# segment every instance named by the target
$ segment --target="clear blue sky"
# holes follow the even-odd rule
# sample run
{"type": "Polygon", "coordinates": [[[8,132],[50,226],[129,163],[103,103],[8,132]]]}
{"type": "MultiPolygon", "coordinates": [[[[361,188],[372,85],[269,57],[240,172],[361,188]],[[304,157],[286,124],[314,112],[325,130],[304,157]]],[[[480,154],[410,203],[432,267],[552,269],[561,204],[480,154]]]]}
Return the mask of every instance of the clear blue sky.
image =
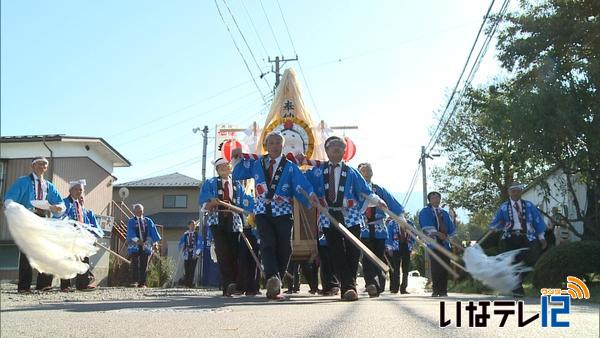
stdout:
{"type": "MultiPolygon", "coordinates": [[[[132,162],[132,167],[115,170],[119,182],[177,172],[197,178],[201,176],[201,136],[192,132],[193,127],[208,125],[212,132],[216,123],[227,123],[246,128],[253,120],[263,124],[267,110],[212,1],[14,1],[1,2],[1,134],[5,136],[47,134],[102,137],[132,162]]],[[[421,146],[428,142],[430,129],[435,125],[434,112],[444,105],[449,90],[455,83],[489,3],[475,0],[373,1],[293,1],[279,0],[305,75],[305,80],[296,62],[287,63],[298,71],[306,102],[316,120],[323,119],[331,125],[356,124],[360,130],[346,132],[357,144],[358,153],[351,164],[368,161],[374,164],[375,180],[394,192],[406,192],[416,166],[421,146]]],[[[266,58],[281,55],[293,58],[294,50],[275,0],[259,1],[227,1],[257,61],[256,65],[240,36],[223,1],[217,0],[222,12],[255,77],[271,68],[266,58]]],[[[491,51],[481,67],[476,82],[486,82],[500,71],[491,51]]],[[[272,73],[257,81],[263,94],[268,94],[275,80],[272,73]]],[[[421,199],[417,196],[409,202],[409,211],[418,208],[421,199]]],[[[421,192],[420,182],[414,192],[421,192]]]]}

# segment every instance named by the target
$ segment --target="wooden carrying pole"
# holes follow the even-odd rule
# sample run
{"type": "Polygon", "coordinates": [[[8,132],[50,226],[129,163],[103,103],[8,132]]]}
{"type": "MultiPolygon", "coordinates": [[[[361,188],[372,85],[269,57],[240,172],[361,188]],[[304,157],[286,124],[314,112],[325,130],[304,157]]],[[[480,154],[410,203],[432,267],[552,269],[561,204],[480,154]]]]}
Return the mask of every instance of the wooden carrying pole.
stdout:
{"type": "MultiPolygon", "coordinates": [[[[365,245],[348,230],[346,226],[337,221],[328,211],[328,210],[319,204],[316,205],[314,205],[319,211],[325,215],[339,232],[351,243],[355,246],[373,263],[380,269],[384,272],[388,272],[390,267],[381,260],[365,245]]],[[[303,190],[301,191],[309,201],[309,195],[303,190]]]]}

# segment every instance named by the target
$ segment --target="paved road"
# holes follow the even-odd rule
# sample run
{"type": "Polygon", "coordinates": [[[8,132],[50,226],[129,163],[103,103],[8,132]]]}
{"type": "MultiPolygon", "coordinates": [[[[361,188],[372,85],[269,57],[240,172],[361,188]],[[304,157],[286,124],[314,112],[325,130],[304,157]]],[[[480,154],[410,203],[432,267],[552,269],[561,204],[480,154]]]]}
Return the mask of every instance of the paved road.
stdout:
{"type": "MultiPolygon", "coordinates": [[[[499,328],[500,317],[493,316],[488,328],[456,328],[454,324],[442,329],[439,325],[440,299],[429,297],[425,294],[397,295],[383,294],[380,298],[370,299],[363,293],[359,301],[350,303],[342,302],[336,297],[311,296],[303,289],[301,293],[281,302],[268,301],[263,297],[249,297],[227,298],[219,297],[217,292],[201,290],[171,289],[106,289],[90,293],[52,294],[23,296],[16,294],[15,290],[3,287],[0,320],[2,337],[119,337],[126,336],[143,337],[158,336],[199,337],[228,337],[232,336],[253,337],[375,337],[506,336],[546,336],[599,337],[599,305],[580,302],[571,306],[571,314],[558,317],[569,320],[571,328],[542,328],[539,319],[523,328],[518,328],[516,316],[510,316],[504,328],[499,328]]],[[[455,318],[455,301],[463,301],[463,308],[469,300],[500,300],[504,298],[477,295],[452,294],[446,299],[449,318],[455,318]]],[[[525,319],[540,311],[539,299],[527,299],[525,307],[525,319]]],[[[463,327],[468,323],[468,314],[462,309],[463,327]]]]}

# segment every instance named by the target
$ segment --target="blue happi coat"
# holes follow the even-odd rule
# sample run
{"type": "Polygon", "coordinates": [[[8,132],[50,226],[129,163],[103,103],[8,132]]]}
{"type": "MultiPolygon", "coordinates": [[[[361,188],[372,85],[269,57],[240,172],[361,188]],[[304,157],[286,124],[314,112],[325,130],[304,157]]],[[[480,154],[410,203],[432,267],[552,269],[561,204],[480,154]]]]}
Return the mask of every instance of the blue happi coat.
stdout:
{"type": "MultiPolygon", "coordinates": [[[[544,220],[536,206],[532,202],[525,200],[518,201],[523,206],[526,226],[526,234],[530,242],[538,238],[543,238],[543,235],[546,229],[546,225],[544,220]]],[[[507,201],[503,203],[497,211],[494,218],[488,227],[492,229],[504,230],[502,238],[508,237],[508,233],[512,228],[509,212],[513,211],[512,210],[511,202],[507,201]]],[[[518,217],[518,215],[513,215],[514,217],[518,217]]],[[[524,229],[525,225],[521,225],[524,229]]]]}
{"type": "MultiPolygon", "coordinates": [[[[31,205],[31,201],[36,199],[35,190],[34,185],[35,181],[32,173],[31,175],[22,176],[17,179],[5,194],[5,200],[11,200],[22,205],[29,210],[33,210],[35,208],[31,205]]],[[[55,186],[49,180],[43,180],[47,185],[47,191],[46,200],[52,205],[60,205],[64,207],[63,200],[55,186]]],[[[62,214],[54,215],[59,217],[62,214]]]]}
{"type": "MultiPolygon", "coordinates": [[[[147,217],[143,217],[145,225],[145,231],[141,231],[143,238],[142,238],[144,242],[143,247],[144,252],[148,254],[152,253],[152,244],[153,244],[161,240],[161,237],[154,223],[151,219],[147,217]]],[[[137,241],[140,237],[140,232],[139,223],[136,216],[130,218],[127,225],[127,234],[126,241],[128,245],[128,251],[130,254],[135,253],[139,253],[139,247],[137,241]]]]}
{"type": "MultiPolygon", "coordinates": [[[[375,207],[375,216],[373,221],[369,222],[365,214],[365,224],[361,228],[360,238],[369,238],[370,236],[369,223],[374,224],[375,236],[376,239],[388,239],[388,231],[384,222],[386,215],[383,210],[375,207]]],[[[390,211],[399,216],[404,212],[404,208],[385,188],[373,183],[371,186],[372,191],[386,203],[390,211]]]]}
{"type": "MultiPolygon", "coordinates": [[[[202,185],[201,192],[199,196],[199,204],[203,209],[205,203],[212,199],[218,199],[224,195],[221,187],[219,187],[220,177],[214,177],[209,179],[202,185]]],[[[248,212],[252,212],[254,205],[254,201],[253,197],[245,193],[243,186],[238,180],[232,180],[233,184],[233,191],[232,204],[242,208],[248,212]]],[[[233,232],[240,232],[243,226],[242,215],[233,212],[233,232]]],[[[218,217],[219,213],[216,209],[209,212],[206,224],[209,226],[217,225],[219,221],[218,217]]]]}
{"type": "MultiPolygon", "coordinates": [[[[274,216],[288,215],[292,213],[292,201],[294,197],[306,206],[310,207],[309,203],[302,191],[309,195],[313,192],[313,187],[306,179],[296,164],[292,163],[284,157],[281,158],[279,166],[284,165],[281,176],[271,199],[268,198],[268,189],[265,176],[264,161],[270,159],[267,155],[261,156],[257,159],[240,159],[236,166],[234,167],[232,175],[234,180],[243,180],[253,178],[255,182],[255,186],[256,200],[254,210],[254,214],[266,214],[266,204],[271,204],[272,214],[274,216]]],[[[276,178],[276,169],[274,167],[275,176],[274,174],[273,182],[276,178]]]]}
{"type": "MultiPolygon", "coordinates": [[[[392,219],[388,219],[387,224],[388,237],[385,243],[387,250],[396,251],[400,251],[400,229],[399,225],[396,221],[392,219]]],[[[408,251],[412,251],[415,244],[416,240],[409,232],[407,235],[407,243],[408,251]]],[[[413,222],[407,219],[407,223],[415,229],[415,226],[413,222]]]]}
{"type": "MultiPolygon", "coordinates": [[[[419,224],[423,232],[429,235],[434,232],[438,231],[438,224],[433,207],[428,206],[419,211],[419,224]]],[[[456,231],[455,225],[452,221],[447,211],[441,209],[441,214],[443,218],[447,228],[447,236],[449,237],[455,235],[456,231]]],[[[449,250],[451,249],[451,245],[448,239],[443,241],[443,245],[449,250]]]]}
{"type": "MultiPolygon", "coordinates": [[[[347,168],[346,175],[346,180],[343,189],[343,198],[341,210],[344,216],[344,224],[348,227],[359,225],[362,227],[364,223],[363,213],[367,205],[367,201],[363,195],[371,195],[372,191],[360,173],[355,169],[342,162],[347,168]]],[[[326,191],[324,177],[324,170],[328,170],[329,166],[329,161],[320,164],[307,171],[305,175],[314,188],[315,193],[321,201],[325,201],[325,195],[326,191]]],[[[330,228],[330,220],[324,214],[320,213],[319,220],[319,224],[321,228],[330,228]]],[[[340,183],[342,178],[340,174],[340,183]]]]}
{"type": "MultiPolygon", "coordinates": [[[[83,211],[82,215],[83,223],[89,225],[88,230],[101,239],[104,235],[104,232],[98,224],[96,217],[92,210],[88,209],[82,207],[83,211]]],[[[64,215],[65,216],[72,220],[77,220],[77,213],[75,205],[73,199],[69,196],[63,200],[66,208],[64,215]]]]}
{"type": "Polygon", "coordinates": [[[182,253],[182,258],[185,260],[191,259],[190,254],[193,256],[199,256],[204,248],[204,243],[202,237],[202,235],[195,231],[190,232],[188,229],[183,235],[180,239],[178,245],[179,249],[182,253]],[[189,244],[189,236],[194,234],[196,238],[192,242],[191,247],[189,244]]]}

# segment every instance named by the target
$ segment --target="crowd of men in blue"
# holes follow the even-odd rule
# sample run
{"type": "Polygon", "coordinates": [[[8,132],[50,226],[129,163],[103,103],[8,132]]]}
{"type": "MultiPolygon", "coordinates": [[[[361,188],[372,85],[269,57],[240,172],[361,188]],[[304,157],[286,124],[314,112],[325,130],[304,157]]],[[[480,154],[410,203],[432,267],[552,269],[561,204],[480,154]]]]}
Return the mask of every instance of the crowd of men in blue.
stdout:
{"type": "MultiPolygon", "coordinates": [[[[214,162],[218,176],[205,181],[198,200],[207,217],[206,222],[218,262],[222,294],[227,297],[243,294],[250,296],[260,294],[259,281],[263,271],[267,298],[275,300],[285,299],[282,289],[282,279],[291,275],[287,293],[298,292],[298,272],[300,267],[308,282],[311,294],[338,295],[345,301],[358,300],[357,275],[361,253],[332,223],[322,211],[318,218],[318,259],[308,262],[291,261],[292,248],[293,200],[297,200],[308,208],[320,206],[358,238],[378,257],[391,265],[389,292],[406,294],[411,252],[415,244],[414,236],[386,214],[385,209],[402,216],[404,208],[386,189],[372,182],[373,171],[370,163],[361,163],[356,170],[342,160],[346,145],[343,138],[332,136],[324,144],[328,160],[314,163],[312,169],[302,172],[296,163],[282,154],[285,139],[280,133],[272,132],[266,136],[264,145],[268,154],[253,157],[241,156],[241,149],[233,149],[233,163],[221,158],[214,162]],[[254,181],[253,195],[246,194],[245,183],[250,178],[254,181]],[[244,213],[233,210],[227,204],[244,209],[244,213]],[[317,273],[322,284],[319,290],[317,273]]],[[[66,217],[90,224],[102,235],[92,211],[84,207],[84,180],[71,182],[70,195],[63,200],[52,183],[43,178],[49,163],[43,156],[32,160],[32,173],[17,180],[7,192],[5,197],[23,205],[42,217],[66,217]],[[33,208],[31,200],[48,200],[50,207],[49,211],[33,208]]],[[[516,259],[532,265],[546,245],[544,237],[546,226],[536,207],[529,201],[521,200],[522,185],[514,183],[509,186],[510,200],[501,205],[489,227],[502,232],[501,246],[506,250],[528,247],[516,259]]],[[[128,220],[126,240],[131,261],[131,286],[145,287],[148,259],[161,237],[152,220],[144,215],[144,207],[136,203],[133,207],[134,217],[128,220]]],[[[440,207],[441,193],[431,192],[427,195],[429,204],[419,212],[419,225],[423,232],[450,251],[457,230],[447,211],[440,207]]],[[[178,245],[185,270],[184,283],[192,287],[195,266],[200,252],[204,249],[203,236],[198,234],[195,220],[190,222],[178,245]]],[[[386,275],[363,254],[362,264],[367,294],[377,298],[386,288],[386,275]]],[[[447,297],[448,271],[436,260],[431,260],[432,297],[447,297]]],[[[26,255],[20,254],[18,293],[31,293],[32,271],[26,255]]],[[[93,275],[89,271],[76,277],[77,290],[92,290],[93,275]]],[[[44,292],[51,289],[52,275],[38,273],[36,288],[44,292]]],[[[71,291],[70,281],[62,280],[61,291],[71,291]]],[[[524,290],[520,286],[513,291],[514,296],[522,296],[524,290]]],[[[447,263],[446,255],[437,254],[447,263]]]]}

